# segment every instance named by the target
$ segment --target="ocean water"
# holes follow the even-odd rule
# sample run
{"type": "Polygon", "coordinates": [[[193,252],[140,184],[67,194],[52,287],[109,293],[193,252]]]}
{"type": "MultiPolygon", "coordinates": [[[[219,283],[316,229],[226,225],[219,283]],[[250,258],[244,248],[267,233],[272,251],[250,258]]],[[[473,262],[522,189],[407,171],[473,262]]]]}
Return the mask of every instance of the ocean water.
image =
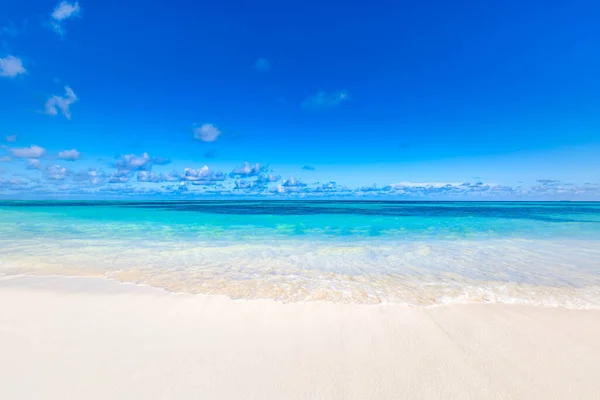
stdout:
{"type": "Polygon", "coordinates": [[[351,303],[398,303],[421,306],[471,302],[519,303],[580,308],[600,308],[600,203],[432,202],[256,201],[101,202],[45,201],[0,201],[0,275],[40,275],[101,276],[116,280],[160,287],[170,291],[225,295],[235,299],[273,299],[285,302],[318,300],[351,303]]]}

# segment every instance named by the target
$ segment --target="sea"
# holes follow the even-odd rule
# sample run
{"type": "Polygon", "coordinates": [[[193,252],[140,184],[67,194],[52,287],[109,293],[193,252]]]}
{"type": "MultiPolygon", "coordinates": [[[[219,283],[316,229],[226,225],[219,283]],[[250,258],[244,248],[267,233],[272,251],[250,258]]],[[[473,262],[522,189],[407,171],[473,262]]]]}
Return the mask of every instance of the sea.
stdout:
{"type": "Polygon", "coordinates": [[[317,301],[374,304],[390,303],[426,307],[457,303],[509,303],[574,308],[600,308],[600,202],[413,202],[391,201],[228,201],[0,201],[0,280],[22,275],[45,276],[90,276],[157,287],[173,292],[227,296],[233,299],[270,299],[286,303],[317,301]]]}

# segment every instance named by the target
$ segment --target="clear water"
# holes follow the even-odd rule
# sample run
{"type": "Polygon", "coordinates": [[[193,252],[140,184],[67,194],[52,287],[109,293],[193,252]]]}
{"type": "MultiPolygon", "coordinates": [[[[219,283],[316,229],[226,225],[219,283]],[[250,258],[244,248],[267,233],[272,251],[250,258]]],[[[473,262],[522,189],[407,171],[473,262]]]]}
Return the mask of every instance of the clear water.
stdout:
{"type": "Polygon", "coordinates": [[[317,300],[370,303],[390,302],[417,305],[433,305],[457,302],[493,302],[533,304],[582,308],[600,308],[600,203],[347,202],[280,201],[90,202],[44,202],[4,201],[0,204],[0,276],[21,274],[105,276],[111,279],[146,284],[180,292],[222,294],[234,298],[266,298],[289,302],[317,300]]]}

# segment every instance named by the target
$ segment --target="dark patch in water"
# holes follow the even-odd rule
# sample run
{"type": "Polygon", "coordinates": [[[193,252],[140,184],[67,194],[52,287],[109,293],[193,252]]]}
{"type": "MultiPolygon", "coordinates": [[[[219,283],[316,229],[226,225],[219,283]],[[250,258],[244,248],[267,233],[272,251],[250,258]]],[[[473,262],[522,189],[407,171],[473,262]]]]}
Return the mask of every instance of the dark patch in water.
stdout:
{"type": "Polygon", "coordinates": [[[547,222],[555,222],[600,223],[600,222],[581,218],[594,215],[600,216],[600,203],[592,203],[522,202],[453,202],[373,201],[236,201],[0,201],[0,207],[13,207],[17,208],[34,207],[112,207],[150,209],[178,212],[197,212],[211,214],[248,215],[295,215],[299,216],[314,215],[360,215],[376,217],[418,217],[441,218],[473,217],[484,218],[524,219],[547,222]],[[561,216],[565,214],[572,216],[561,216]]]}

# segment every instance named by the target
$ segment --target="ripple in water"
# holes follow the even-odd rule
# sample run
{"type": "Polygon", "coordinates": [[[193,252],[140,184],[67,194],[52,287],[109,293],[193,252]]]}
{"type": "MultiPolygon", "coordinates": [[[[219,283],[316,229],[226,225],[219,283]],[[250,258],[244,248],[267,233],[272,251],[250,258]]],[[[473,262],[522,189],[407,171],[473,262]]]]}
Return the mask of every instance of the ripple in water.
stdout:
{"type": "Polygon", "coordinates": [[[600,210],[595,202],[579,206],[536,205],[451,203],[441,205],[390,203],[377,204],[331,203],[246,204],[241,202],[221,203],[193,202],[180,204],[150,203],[86,204],[80,205],[0,204],[0,274],[67,275],[102,276],[116,280],[150,285],[177,292],[220,294],[236,299],[273,299],[284,302],[321,301],[364,303],[397,303],[428,306],[458,302],[501,302],[584,308],[600,308],[600,210]]]}

